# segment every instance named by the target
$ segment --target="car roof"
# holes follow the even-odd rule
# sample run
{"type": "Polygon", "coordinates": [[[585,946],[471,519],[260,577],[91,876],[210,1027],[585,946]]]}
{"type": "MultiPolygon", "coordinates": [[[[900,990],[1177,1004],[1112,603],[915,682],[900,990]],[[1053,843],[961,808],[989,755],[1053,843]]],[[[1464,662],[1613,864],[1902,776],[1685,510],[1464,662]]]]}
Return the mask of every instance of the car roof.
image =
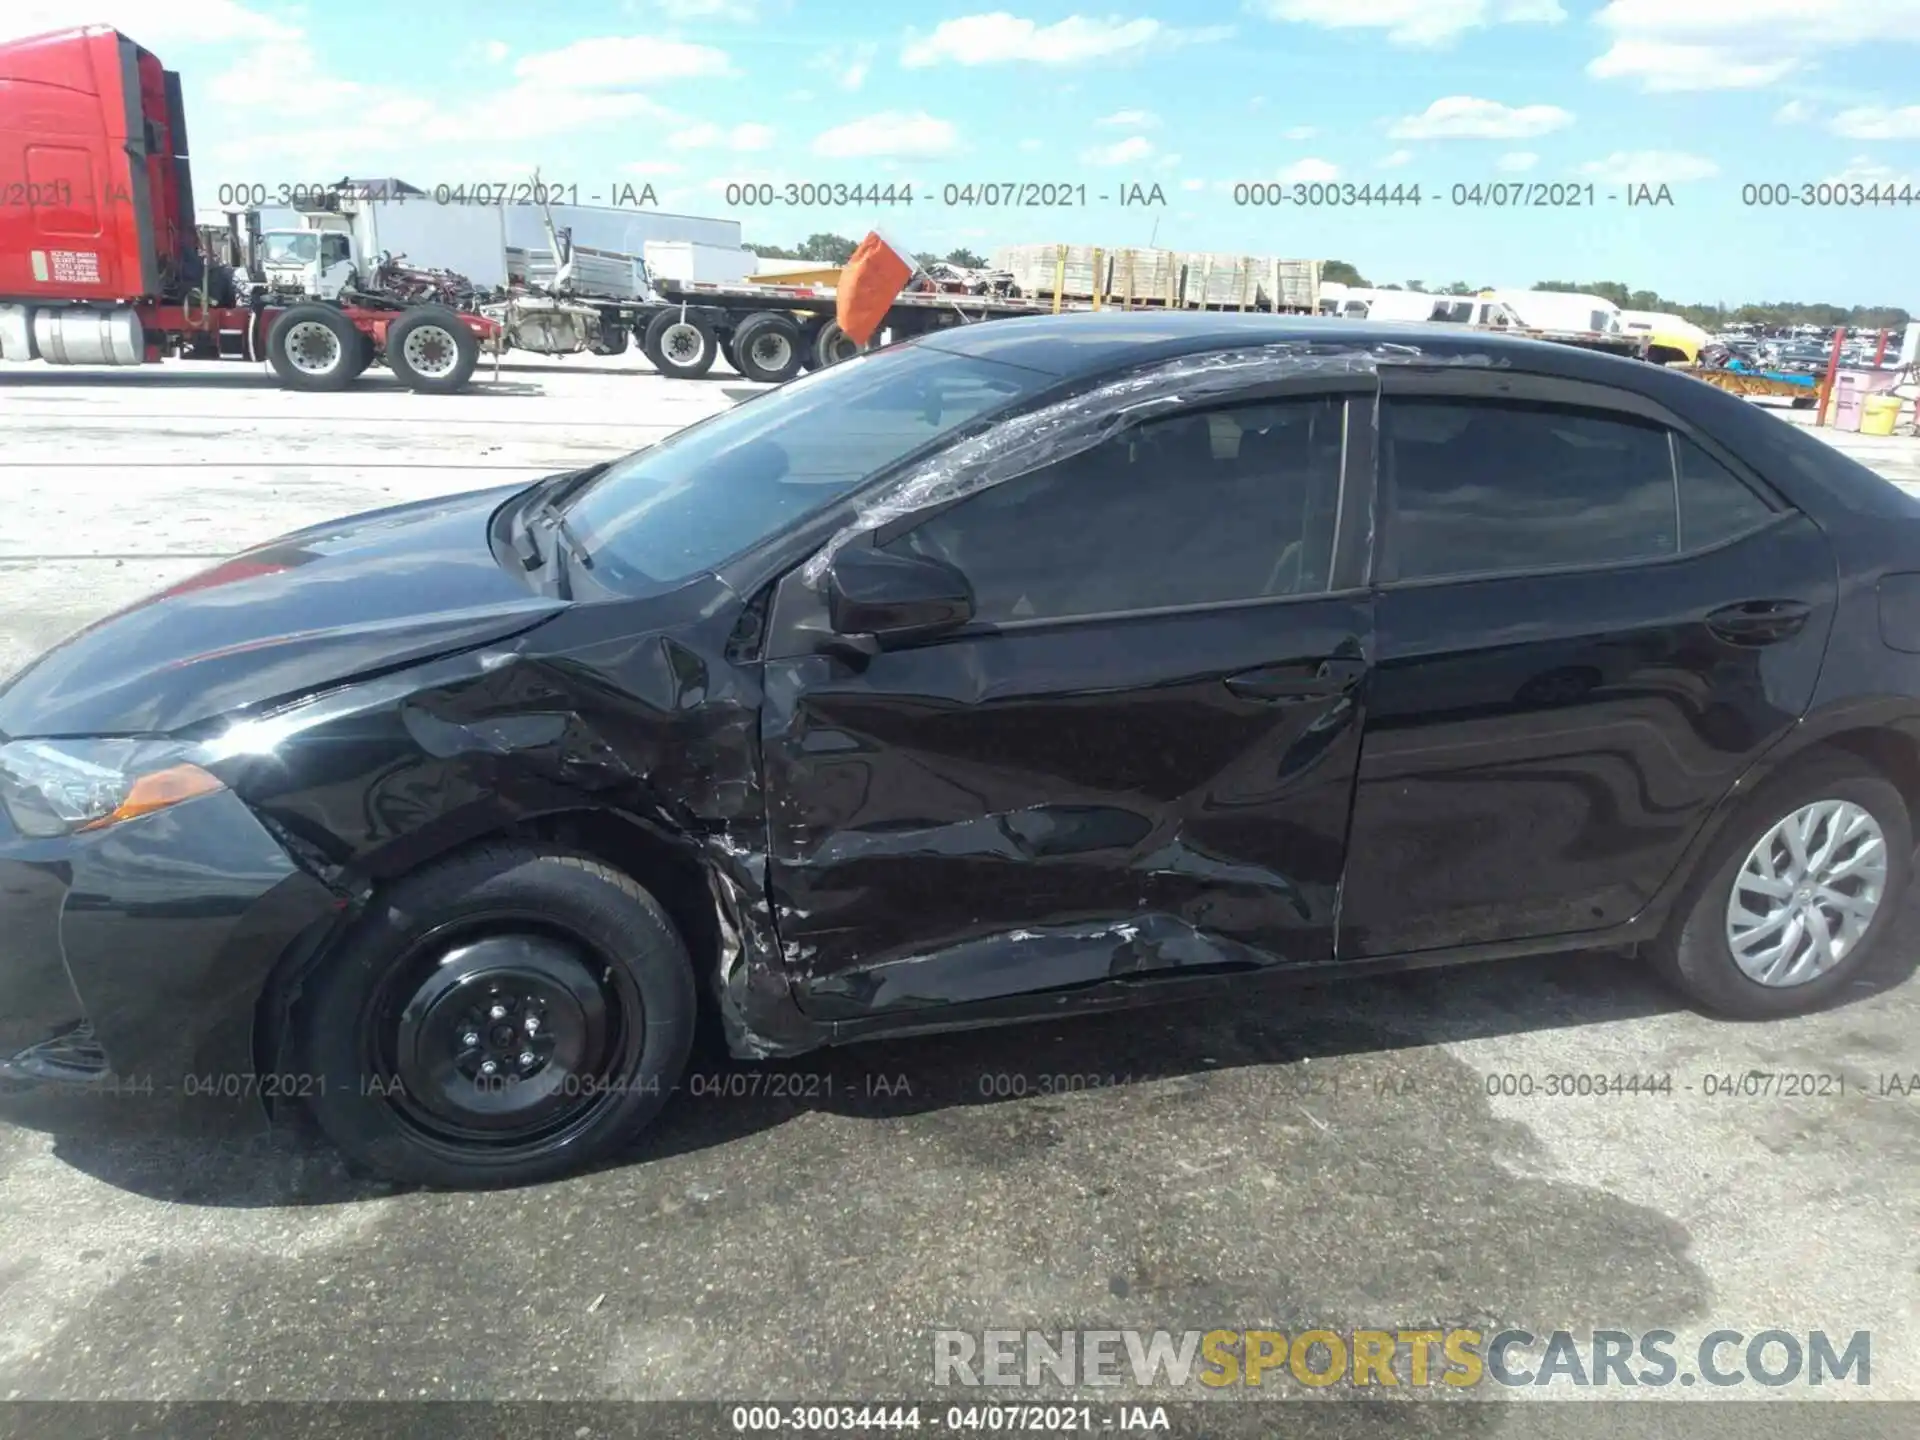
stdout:
{"type": "Polygon", "coordinates": [[[1136,310],[1029,316],[950,328],[932,333],[915,343],[948,352],[999,361],[1066,379],[1085,379],[1143,363],[1247,345],[1312,342],[1360,351],[1380,345],[1404,346],[1438,357],[1481,355],[1525,369],[1588,378],[1584,361],[1644,368],[1641,363],[1561,344],[1432,322],[1367,322],[1319,316],[1136,310]]]}
{"type": "Polygon", "coordinates": [[[1743,398],[1657,364],[1568,344],[1437,322],[1375,323],[1321,317],[1166,311],[1121,311],[1020,317],[941,330],[913,342],[946,352],[990,359],[1055,376],[1072,385],[1141,364],[1246,345],[1312,341],[1358,352],[1385,345],[1403,346],[1437,362],[1471,356],[1511,370],[1637,392],[1727,444],[1739,458],[1779,485],[1820,519],[1831,514],[1834,503],[1859,514],[1913,516],[1920,503],[1849,457],[1808,436],[1806,447],[1781,433],[1798,429],[1743,398]],[[1783,475],[1778,458],[1783,447],[1800,451],[1800,461],[1783,475]]]}

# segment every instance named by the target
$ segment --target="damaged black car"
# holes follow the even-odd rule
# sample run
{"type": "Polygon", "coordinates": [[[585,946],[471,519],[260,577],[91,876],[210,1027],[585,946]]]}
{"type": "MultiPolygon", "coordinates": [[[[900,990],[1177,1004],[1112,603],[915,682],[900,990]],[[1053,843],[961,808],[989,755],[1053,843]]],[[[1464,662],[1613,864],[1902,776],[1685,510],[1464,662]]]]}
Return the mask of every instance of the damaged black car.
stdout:
{"type": "Polygon", "coordinates": [[[550,1178],[616,1152],[670,1099],[706,1005],[740,1057],[1164,999],[1221,987],[1576,948],[1645,958],[1703,1007],[1741,1018],[1797,1014],[1849,993],[1889,928],[1909,877],[1920,788],[1920,503],[1795,427],[1679,373],[1570,346],[1432,327],[1139,313],[1011,320],[941,332],[806,376],[609,465],[352,517],[273,540],[90,627],[40,658],[0,690],[0,1002],[12,1078],[246,1091],[305,1109],[353,1161],[402,1180],[463,1187],[550,1178]]]}

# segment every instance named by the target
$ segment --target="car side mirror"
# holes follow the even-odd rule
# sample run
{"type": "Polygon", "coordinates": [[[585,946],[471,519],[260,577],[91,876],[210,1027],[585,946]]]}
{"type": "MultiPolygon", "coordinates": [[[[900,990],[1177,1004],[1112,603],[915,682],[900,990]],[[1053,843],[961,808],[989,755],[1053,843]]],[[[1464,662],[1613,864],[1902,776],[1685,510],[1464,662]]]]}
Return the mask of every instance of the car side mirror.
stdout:
{"type": "Polygon", "coordinates": [[[870,636],[882,648],[954,630],[971,619],[974,612],[972,588],[964,575],[952,564],[930,557],[894,554],[862,546],[848,546],[835,556],[828,570],[826,589],[830,627],[841,636],[870,636]]]}

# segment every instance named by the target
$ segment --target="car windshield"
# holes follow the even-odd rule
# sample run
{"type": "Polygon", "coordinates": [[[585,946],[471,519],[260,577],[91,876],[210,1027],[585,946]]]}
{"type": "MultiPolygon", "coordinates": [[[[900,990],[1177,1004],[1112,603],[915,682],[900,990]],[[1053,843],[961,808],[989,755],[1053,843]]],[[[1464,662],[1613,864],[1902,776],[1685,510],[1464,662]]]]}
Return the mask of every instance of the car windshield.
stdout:
{"type": "Polygon", "coordinates": [[[319,256],[319,235],[310,232],[294,233],[269,233],[262,236],[264,261],[269,264],[307,263],[319,256]]]}
{"type": "Polygon", "coordinates": [[[567,518],[603,581],[621,590],[656,590],[716,567],[805,515],[831,504],[870,478],[933,440],[1055,382],[1051,374],[916,345],[861,356],[786,384],[613,464],[565,507],[567,518]]]}

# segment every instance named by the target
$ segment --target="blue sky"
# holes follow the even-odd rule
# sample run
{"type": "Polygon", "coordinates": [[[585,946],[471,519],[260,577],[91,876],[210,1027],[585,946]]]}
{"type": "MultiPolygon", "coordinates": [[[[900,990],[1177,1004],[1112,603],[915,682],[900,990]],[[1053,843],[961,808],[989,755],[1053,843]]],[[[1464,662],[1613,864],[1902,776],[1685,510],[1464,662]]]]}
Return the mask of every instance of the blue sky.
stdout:
{"type": "Polygon", "coordinates": [[[1053,241],[1346,258],[1376,281],[1525,285],[1539,279],[1619,279],[1687,301],[1793,299],[1920,306],[1920,204],[1859,209],[1748,208],[1744,184],[1841,180],[1920,185],[1920,0],[1251,0],[1243,5],[1142,0],[1083,6],[987,0],[878,5],[840,0],[417,0],[290,6],[263,0],[192,0],[169,8],[129,0],[3,0],[0,29],[16,34],[92,20],[118,25],[184,75],[199,194],[222,182],[292,183],[391,173],[425,186],[542,175],[604,195],[614,184],[653,185],[662,209],[742,218],[749,242],[788,243],[818,229],[858,235],[873,224],[916,251],[1053,241]],[[912,184],[915,204],[884,209],[727,207],[728,181],[912,184]],[[1273,180],[1421,185],[1421,206],[1236,207],[1233,184],[1273,180]],[[1537,211],[1453,206],[1452,186],[1499,181],[1594,183],[1594,208],[1537,211]],[[944,185],[1009,180],[1085,185],[1085,207],[1014,209],[941,204],[944,185]],[[1164,205],[1126,208],[1097,198],[1130,184],[1162,187],[1164,205]],[[1624,186],[1668,184],[1672,207],[1627,207],[1624,186]]]}

